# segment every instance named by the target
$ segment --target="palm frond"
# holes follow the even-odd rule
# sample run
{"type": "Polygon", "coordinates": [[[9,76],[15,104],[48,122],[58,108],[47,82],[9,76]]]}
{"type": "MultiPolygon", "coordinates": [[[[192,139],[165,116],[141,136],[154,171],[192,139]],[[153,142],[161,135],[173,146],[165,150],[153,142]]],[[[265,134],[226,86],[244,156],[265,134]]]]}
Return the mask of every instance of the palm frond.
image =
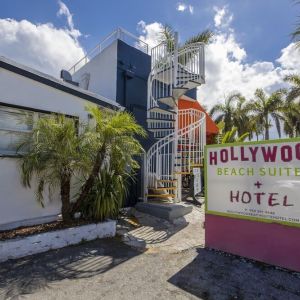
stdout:
{"type": "Polygon", "coordinates": [[[172,26],[168,24],[166,24],[163,26],[163,30],[160,32],[160,36],[159,41],[160,43],[164,42],[167,44],[167,48],[168,52],[170,52],[174,51],[175,45],[175,32],[172,26]]]}
{"type": "Polygon", "coordinates": [[[199,33],[194,36],[190,37],[189,39],[185,41],[184,46],[186,46],[194,43],[198,43],[200,42],[205,44],[209,44],[211,41],[214,35],[214,34],[211,30],[207,29],[199,33]]]}

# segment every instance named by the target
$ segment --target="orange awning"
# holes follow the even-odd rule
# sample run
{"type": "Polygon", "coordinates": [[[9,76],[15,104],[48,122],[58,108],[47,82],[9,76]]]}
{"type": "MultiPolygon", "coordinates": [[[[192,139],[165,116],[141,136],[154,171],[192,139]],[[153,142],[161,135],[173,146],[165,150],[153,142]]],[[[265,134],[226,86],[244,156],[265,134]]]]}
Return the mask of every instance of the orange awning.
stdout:
{"type": "Polygon", "coordinates": [[[218,134],[219,130],[216,124],[215,123],[203,108],[198,101],[192,101],[184,99],[180,98],[182,99],[179,99],[178,109],[180,110],[183,109],[187,109],[191,108],[204,112],[206,115],[206,131],[207,135],[209,135],[214,134],[212,135],[218,134]]]}

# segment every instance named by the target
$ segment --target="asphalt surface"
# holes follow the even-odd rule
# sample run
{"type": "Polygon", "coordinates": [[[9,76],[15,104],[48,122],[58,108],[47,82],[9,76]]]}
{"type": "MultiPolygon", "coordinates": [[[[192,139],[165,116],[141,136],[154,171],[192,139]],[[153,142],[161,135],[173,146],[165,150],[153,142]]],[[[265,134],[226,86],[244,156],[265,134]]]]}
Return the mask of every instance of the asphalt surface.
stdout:
{"type": "Polygon", "coordinates": [[[129,247],[116,238],[95,241],[54,251],[0,264],[0,299],[85,299],[134,299],[214,299],[218,300],[227,299],[290,299],[295,300],[300,299],[300,280],[299,273],[294,273],[278,269],[263,264],[252,262],[222,253],[208,250],[199,247],[177,253],[168,253],[162,252],[154,253],[142,252],[129,247]]]}

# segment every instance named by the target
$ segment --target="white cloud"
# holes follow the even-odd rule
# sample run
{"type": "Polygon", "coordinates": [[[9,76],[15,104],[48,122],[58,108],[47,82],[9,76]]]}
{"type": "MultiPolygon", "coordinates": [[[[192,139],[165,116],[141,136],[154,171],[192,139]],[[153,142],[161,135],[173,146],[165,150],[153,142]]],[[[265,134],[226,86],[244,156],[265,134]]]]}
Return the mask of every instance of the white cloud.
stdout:
{"type": "Polygon", "coordinates": [[[188,11],[191,14],[195,13],[194,12],[194,7],[191,5],[186,4],[182,2],[178,2],[180,3],[177,3],[176,10],[180,12],[188,11]]]}
{"type": "Polygon", "coordinates": [[[164,27],[161,23],[156,22],[149,24],[147,24],[142,20],[138,22],[137,27],[138,31],[142,34],[139,37],[139,39],[148,44],[150,48],[152,48],[159,44],[160,40],[161,32],[162,32],[164,27]]]}
{"type": "MultiPolygon", "coordinates": [[[[237,42],[233,28],[220,28],[221,24],[230,24],[226,18],[226,14],[231,21],[233,17],[228,10],[222,17],[220,23],[217,22],[215,37],[210,45],[206,46],[206,83],[198,89],[198,99],[210,109],[214,104],[223,101],[226,96],[233,91],[240,91],[248,100],[252,98],[254,93],[257,88],[263,88],[268,94],[276,89],[286,85],[283,82],[283,77],[289,73],[300,69],[299,54],[292,43],[282,50],[280,56],[275,62],[267,61],[263,61],[247,62],[247,50],[237,42]]],[[[156,22],[147,24],[142,20],[139,24],[142,30],[140,38],[153,46],[157,45],[159,41],[159,34],[164,26],[160,23],[156,22]]]]}
{"type": "Polygon", "coordinates": [[[186,10],[187,9],[187,5],[183,3],[178,3],[176,8],[177,10],[182,12],[186,10]]]}
{"type": "Polygon", "coordinates": [[[70,28],[70,29],[74,29],[73,15],[70,12],[67,6],[63,2],[59,0],[58,2],[59,6],[59,11],[57,13],[58,16],[63,16],[63,15],[67,17],[67,21],[70,28]]]}
{"type": "Polygon", "coordinates": [[[269,92],[277,88],[282,84],[283,70],[281,67],[276,67],[273,62],[259,61],[251,63],[246,63],[246,51],[237,42],[233,34],[218,34],[213,42],[206,49],[206,84],[198,88],[198,99],[206,105],[210,107],[219,102],[223,102],[225,97],[233,91],[239,91],[248,99],[252,98],[256,88],[262,88],[269,92]]]}
{"type": "Polygon", "coordinates": [[[214,6],[213,8],[215,12],[214,20],[214,24],[216,28],[227,27],[230,25],[233,19],[233,14],[230,14],[230,13],[227,6],[220,7],[214,6]]]}
{"type": "Polygon", "coordinates": [[[282,81],[285,75],[300,69],[299,53],[292,43],[285,48],[281,50],[281,55],[275,62],[263,61],[247,62],[247,51],[237,42],[234,29],[229,26],[233,18],[226,6],[220,9],[214,8],[215,12],[214,21],[215,19],[216,34],[212,43],[206,47],[206,84],[198,88],[198,97],[206,106],[211,107],[218,102],[222,102],[225,97],[233,91],[240,91],[248,100],[252,98],[254,93],[257,88],[262,88],[268,93],[287,85],[282,81]]]}
{"type": "Polygon", "coordinates": [[[18,21],[13,19],[0,19],[0,54],[16,61],[57,77],[61,69],[70,67],[78,60],[84,56],[84,50],[79,43],[78,38],[81,34],[74,26],[73,20],[70,12],[63,2],[59,2],[60,7],[58,15],[65,15],[67,18],[68,28],[56,28],[52,23],[38,24],[34,24],[27,20],[18,21]]]}
{"type": "Polygon", "coordinates": [[[67,19],[67,23],[70,30],[70,34],[75,38],[77,38],[81,36],[81,34],[79,30],[75,29],[73,20],[73,16],[70,12],[67,6],[60,0],[58,1],[59,7],[59,11],[57,12],[57,16],[65,16],[67,19]]]}
{"type": "Polygon", "coordinates": [[[296,48],[296,44],[294,43],[292,43],[288,45],[288,46],[281,50],[281,54],[280,58],[277,59],[277,62],[280,63],[283,68],[291,71],[298,70],[298,74],[299,73],[300,67],[300,49],[298,48],[296,48]]]}

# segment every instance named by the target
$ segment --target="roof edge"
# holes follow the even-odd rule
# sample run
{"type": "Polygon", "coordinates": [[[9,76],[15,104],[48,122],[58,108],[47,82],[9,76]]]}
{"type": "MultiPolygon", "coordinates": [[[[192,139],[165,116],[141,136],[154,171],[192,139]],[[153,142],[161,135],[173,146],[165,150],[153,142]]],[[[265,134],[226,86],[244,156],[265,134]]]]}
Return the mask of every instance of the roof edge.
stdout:
{"type": "Polygon", "coordinates": [[[0,68],[2,68],[17,74],[28,78],[61,91],[68,93],[91,102],[99,105],[105,107],[112,109],[123,109],[123,107],[116,102],[103,96],[95,94],[77,87],[65,82],[59,80],[47,74],[43,73],[31,68],[15,62],[3,56],[0,56],[0,68]]]}

